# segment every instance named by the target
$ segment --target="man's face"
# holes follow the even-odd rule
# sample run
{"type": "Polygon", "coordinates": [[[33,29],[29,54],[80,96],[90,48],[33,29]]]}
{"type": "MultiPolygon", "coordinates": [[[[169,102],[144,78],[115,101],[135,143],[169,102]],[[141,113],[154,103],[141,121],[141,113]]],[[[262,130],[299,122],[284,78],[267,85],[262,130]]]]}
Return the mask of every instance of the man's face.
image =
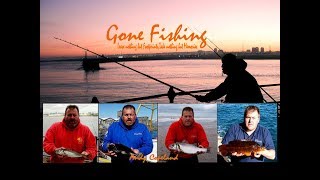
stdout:
{"type": "Polygon", "coordinates": [[[256,129],[258,124],[260,120],[260,116],[256,110],[250,110],[252,111],[248,111],[246,116],[245,119],[245,124],[247,128],[247,130],[252,131],[256,129]]]}
{"type": "Polygon", "coordinates": [[[76,108],[72,108],[74,109],[67,109],[64,119],[65,122],[68,127],[72,129],[76,127],[79,123],[80,119],[79,121],[79,114],[76,108]]]}
{"type": "Polygon", "coordinates": [[[134,109],[130,108],[127,108],[123,110],[122,115],[122,119],[125,124],[125,125],[129,126],[133,125],[136,119],[136,115],[134,109]]]}
{"type": "Polygon", "coordinates": [[[194,121],[194,116],[192,111],[183,111],[182,118],[182,122],[184,126],[190,126],[194,121]]]}
{"type": "Polygon", "coordinates": [[[222,63],[221,68],[222,66],[222,71],[223,73],[228,75],[230,71],[230,64],[226,63],[222,63]]]}

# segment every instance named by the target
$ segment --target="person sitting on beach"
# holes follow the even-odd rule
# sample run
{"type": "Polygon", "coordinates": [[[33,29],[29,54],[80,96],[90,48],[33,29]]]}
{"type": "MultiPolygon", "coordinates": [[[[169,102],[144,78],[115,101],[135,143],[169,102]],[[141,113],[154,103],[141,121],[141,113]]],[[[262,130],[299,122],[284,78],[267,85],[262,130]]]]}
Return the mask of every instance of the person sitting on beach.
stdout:
{"type": "Polygon", "coordinates": [[[224,82],[204,96],[198,95],[195,96],[198,101],[203,102],[210,102],[218,99],[226,95],[224,102],[229,103],[263,103],[263,97],[261,93],[260,88],[256,80],[250,73],[246,71],[247,63],[243,59],[239,59],[233,54],[230,53],[223,56],[222,61],[222,69],[223,73],[228,75],[224,82]]]}
{"type": "Polygon", "coordinates": [[[113,144],[121,144],[122,147],[129,147],[135,155],[142,154],[140,155],[145,156],[151,153],[153,148],[152,136],[146,125],[139,122],[138,118],[136,116],[135,107],[131,105],[125,105],[122,109],[122,115],[120,118],[119,122],[112,123],[108,129],[108,132],[104,138],[102,146],[102,150],[109,156],[111,157],[111,162],[114,163],[138,163],[142,159],[134,159],[130,156],[126,156],[124,160],[123,156],[119,157],[114,151],[108,149],[108,145],[113,144]]]}
{"type": "Polygon", "coordinates": [[[97,154],[96,147],[97,149],[96,143],[96,139],[95,137],[88,127],[80,122],[79,114],[79,110],[78,106],[74,105],[68,105],[65,110],[65,114],[62,122],[58,122],[53,124],[47,131],[43,143],[43,149],[47,154],[51,155],[50,162],[55,163],[83,163],[85,159],[93,161],[97,154]],[[65,149],[72,150],[81,154],[85,158],[77,158],[69,157],[65,155],[58,154],[59,150],[63,150],[65,149]]]}
{"type": "Polygon", "coordinates": [[[169,157],[176,157],[178,154],[178,160],[170,160],[167,162],[172,163],[170,162],[175,163],[175,162],[182,163],[199,163],[197,154],[188,154],[172,150],[169,148],[171,144],[178,142],[182,142],[190,144],[197,144],[198,147],[203,148],[207,148],[209,147],[209,143],[205,132],[201,124],[195,122],[194,117],[194,113],[193,108],[189,107],[184,107],[182,111],[182,115],[178,121],[172,123],[169,128],[165,139],[165,146],[170,150],[170,154],[169,157]]]}
{"type": "Polygon", "coordinates": [[[275,147],[273,142],[272,137],[268,129],[259,125],[260,119],[260,111],[258,107],[254,106],[247,106],[244,112],[244,121],[238,125],[238,123],[231,126],[228,130],[222,141],[222,144],[227,144],[231,141],[236,140],[247,140],[253,141],[257,143],[261,146],[265,147],[265,150],[259,152],[254,154],[254,157],[245,156],[241,153],[233,152],[231,158],[231,162],[263,162],[265,157],[272,160],[275,159],[275,147]]]}

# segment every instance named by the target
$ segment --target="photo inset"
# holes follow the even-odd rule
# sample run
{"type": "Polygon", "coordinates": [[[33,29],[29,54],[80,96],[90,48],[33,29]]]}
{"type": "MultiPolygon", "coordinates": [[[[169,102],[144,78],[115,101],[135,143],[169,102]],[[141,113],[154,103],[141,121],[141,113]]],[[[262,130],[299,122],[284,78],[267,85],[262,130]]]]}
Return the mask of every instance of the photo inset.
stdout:
{"type": "Polygon", "coordinates": [[[99,104],[99,138],[98,161],[100,163],[125,164],[153,163],[157,163],[157,135],[158,137],[157,118],[158,110],[157,104],[99,104]]]}
{"type": "Polygon", "coordinates": [[[158,104],[159,110],[158,131],[158,156],[159,162],[166,163],[176,163],[183,164],[209,162],[217,162],[217,105],[215,104],[158,104]]]}
{"type": "Polygon", "coordinates": [[[98,124],[98,104],[56,104],[52,103],[48,104],[44,103],[43,106],[43,163],[87,163],[96,162],[97,148],[98,124]]]}
{"type": "Polygon", "coordinates": [[[255,162],[277,162],[277,123],[278,112],[276,103],[259,103],[257,104],[218,104],[218,156],[218,162],[220,163],[255,162]]]}

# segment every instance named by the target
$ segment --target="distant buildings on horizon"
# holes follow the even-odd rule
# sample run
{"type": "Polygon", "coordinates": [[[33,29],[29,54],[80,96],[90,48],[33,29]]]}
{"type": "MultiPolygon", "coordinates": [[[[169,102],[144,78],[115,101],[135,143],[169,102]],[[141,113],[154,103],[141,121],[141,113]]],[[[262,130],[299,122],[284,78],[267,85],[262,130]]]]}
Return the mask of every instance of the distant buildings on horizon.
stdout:
{"type": "MultiPolygon", "coordinates": [[[[63,116],[66,114],[59,112],[52,112],[48,113],[44,113],[43,116],[63,116]]],[[[87,112],[85,113],[81,113],[78,115],[83,116],[98,116],[98,113],[96,112],[87,112]]]]}
{"type": "MultiPolygon", "coordinates": [[[[107,58],[119,58],[123,59],[128,58],[135,58],[160,56],[177,56],[178,58],[188,56],[195,58],[200,58],[202,57],[206,59],[207,58],[219,58],[218,55],[222,57],[225,53],[232,53],[238,56],[240,56],[244,58],[248,58],[252,59],[256,58],[260,59],[261,58],[272,58],[270,59],[280,58],[280,51],[271,51],[271,50],[270,46],[268,52],[267,50],[266,52],[264,47],[252,47],[250,51],[250,48],[245,51],[238,51],[224,52],[223,50],[216,48],[213,49],[214,53],[211,51],[206,51],[200,50],[196,51],[178,52],[167,52],[155,53],[151,53],[123,54],[113,54],[109,55],[101,54],[103,56],[107,58]]],[[[53,59],[81,59],[84,57],[78,56],[76,57],[70,57],[44,58],[40,58],[40,60],[53,59]]],[[[88,58],[101,58],[98,56],[88,56],[88,58]]]]}
{"type": "MultiPolygon", "coordinates": [[[[106,55],[102,55],[106,57],[131,58],[147,57],[158,56],[176,56],[178,57],[191,56],[195,58],[203,57],[214,58],[219,58],[217,54],[222,57],[224,54],[228,53],[232,53],[238,56],[252,57],[257,58],[266,56],[269,57],[275,57],[279,56],[280,59],[280,51],[274,51],[268,50],[270,51],[265,51],[264,47],[252,47],[252,50],[249,49],[245,51],[238,51],[224,52],[223,50],[215,48],[212,50],[216,53],[214,53],[211,51],[205,51],[201,50],[195,51],[179,52],[175,52],[155,53],[151,53],[145,54],[147,53],[139,54],[122,54],[106,55]]],[[[99,58],[98,55],[97,58],[99,58]]]]}

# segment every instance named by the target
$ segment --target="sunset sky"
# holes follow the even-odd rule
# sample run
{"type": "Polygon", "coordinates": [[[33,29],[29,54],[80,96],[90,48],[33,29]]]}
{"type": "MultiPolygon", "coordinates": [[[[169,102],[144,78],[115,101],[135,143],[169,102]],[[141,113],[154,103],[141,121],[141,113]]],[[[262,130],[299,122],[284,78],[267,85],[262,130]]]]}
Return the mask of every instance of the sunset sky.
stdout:
{"type": "MultiPolygon", "coordinates": [[[[168,52],[168,49],[140,49],[136,50],[127,48],[121,49],[117,45],[142,44],[153,44],[162,43],[166,45],[182,43],[187,43],[190,45],[197,45],[197,50],[203,50],[207,51],[211,50],[207,45],[204,49],[199,47],[201,40],[194,39],[185,41],[179,40],[175,41],[161,40],[159,35],[163,34],[165,37],[171,32],[174,34],[178,26],[182,23],[182,28],[179,34],[188,36],[193,33],[200,36],[206,30],[205,36],[212,41],[221,49],[225,51],[244,51],[253,47],[263,47],[267,50],[280,51],[280,0],[163,0],[159,1],[141,0],[67,0],[40,0],[40,58],[50,57],[73,56],[79,56],[84,55],[84,51],[78,48],[53,38],[57,37],[82,46],[100,54],[152,53],[168,52]],[[117,40],[116,44],[106,38],[108,28],[115,23],[118,27],[118,30],[110,29],[110,36],[133,33],[137,35],[142,31],[142,40],[117,40]],[[159,24],[159,27],[155,29],[160,33],[153,35],[153,43],[150,42],[150,32],[154,24],[159,24]],[[189,27],[186,32],[183,30],[189,27]],[[164,27],[165,31],[161,31],[164,27]]],[[[207,40],[207,44],[213,48],[216,47],[207,40]]],[[[187,48],[179,51],[189,51],[187,48]]]]}

